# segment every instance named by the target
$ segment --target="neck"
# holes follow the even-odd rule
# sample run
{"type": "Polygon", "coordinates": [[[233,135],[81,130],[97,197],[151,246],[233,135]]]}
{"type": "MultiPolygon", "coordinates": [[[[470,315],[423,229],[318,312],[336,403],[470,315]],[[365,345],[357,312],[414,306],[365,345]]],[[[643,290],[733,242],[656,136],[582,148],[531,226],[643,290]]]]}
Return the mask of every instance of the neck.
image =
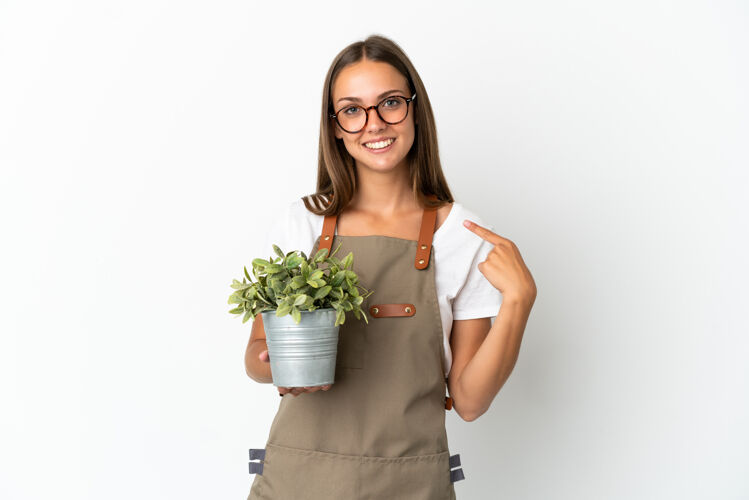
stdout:
{"type": "Polygon", "coordinates": [[[388,171],[378,171],[356,163],[357,179],[356,191],[349,205],[348,210],[375,213],[379,215],[388,216],[420,209],[418,202],[412,191],[408,164],[405,158],[398,166],[388,171]]]}

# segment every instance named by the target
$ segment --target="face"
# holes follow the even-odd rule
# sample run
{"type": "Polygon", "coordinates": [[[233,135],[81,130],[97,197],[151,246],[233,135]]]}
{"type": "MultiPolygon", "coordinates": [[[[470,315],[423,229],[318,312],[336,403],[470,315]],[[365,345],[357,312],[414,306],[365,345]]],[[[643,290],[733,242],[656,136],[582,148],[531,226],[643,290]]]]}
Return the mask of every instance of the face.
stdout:
{"type": "MultiPolygon", "coordinates": [[[[343,130],[334,122],[334,126],[336,138],[342,140],[348,152],[354,159],[358,168],[367,168],[379,171],[387,171],[399,168],[408,168],[406,157],[413,144],[415,133],[414,119],[415,113],[415,101],[408,104],[408,112],[405,120],[396,124],[389,124],[380,119],[375,108],[369,110],[366,125],[359,133],[349,133],[343,130]],[[392,140],[392,144],[380,149],[369,148],[367,143],[392,140]]],[[[398,95],[408,98],[412,95],[409,91],[407,79],[388,63],[363,59],[358,62],[350,65],[341,70],[333,83],[332,94],[333,109],[337,111],[352,105],[370,106],[377,105],[381,100],[390,95],[398,95]]]]}

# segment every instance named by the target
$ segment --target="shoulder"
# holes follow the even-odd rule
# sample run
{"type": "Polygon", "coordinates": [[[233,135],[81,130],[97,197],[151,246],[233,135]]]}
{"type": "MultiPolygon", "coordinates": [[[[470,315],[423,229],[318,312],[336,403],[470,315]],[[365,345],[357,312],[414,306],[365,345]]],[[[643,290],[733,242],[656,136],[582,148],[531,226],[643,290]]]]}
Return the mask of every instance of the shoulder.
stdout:
{"type": "Polygon", "coordinates": [[[324,216],[315,214],[307,209],[302,198],[297,198],[289,202],[286,208],[286,216],[292,226],[301,227],[309,230],[316,231],[318,224],[321,230],[324,216]]]}
{"type": "Polygon", "coordinates": [[[463,221],[467,219],[493,231],[495,227],[470,207],[460,202],[454,201],[450,210],[445,219],[438,228],[434,236],[434,246],[447,249],[459,247],[465,249],[470,249],[477,250],[482,244],[484,240],[463,225],[463,221]]]}

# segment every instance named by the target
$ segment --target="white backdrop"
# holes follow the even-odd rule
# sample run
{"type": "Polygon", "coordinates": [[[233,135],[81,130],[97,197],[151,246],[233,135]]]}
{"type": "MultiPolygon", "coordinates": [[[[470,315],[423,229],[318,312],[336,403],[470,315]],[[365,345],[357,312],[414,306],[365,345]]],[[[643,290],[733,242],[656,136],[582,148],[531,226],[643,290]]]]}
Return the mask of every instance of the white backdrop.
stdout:
{"type": "Polygon", "coordinates": [[[229,284],[258,253],[275,210],[314,189],[322,80],[332,59],[345,45],[375,32],[391,37],[405,49],[423,78],[435,110],[444,169],[456,198],[517,244],[539,287],[517,366],[488,413],[471,424],[448,412],[450,451],[461,454],[467,479],[454,485],[461,499],[744,499],[749,497],[749,330],[746,315],[749,102],[749,9],[745,2],[599,1],[314,3],[217,1],[41,2],[4,0],[0,5],[0,206],[1,212],[0,497],[10,499],[245,499],[253,476],[247,474],[247,449],[263,446],[280,398],[272,386],[253,383],[244,373],[243,354],[251,327],[228,313],[229,284]]]}

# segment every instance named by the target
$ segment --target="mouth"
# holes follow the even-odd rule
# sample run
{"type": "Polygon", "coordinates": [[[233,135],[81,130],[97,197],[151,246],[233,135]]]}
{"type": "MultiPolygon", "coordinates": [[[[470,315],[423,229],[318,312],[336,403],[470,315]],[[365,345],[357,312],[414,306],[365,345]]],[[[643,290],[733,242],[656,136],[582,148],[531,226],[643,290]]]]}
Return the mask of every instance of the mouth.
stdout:
{"type": "Polygon", "coordinates": [[[384,152],[392,148],[392,144],[395,142],[396,138],[389,138],[380,140],[368,142],[363,144],[366,149],[372,152],[384,152]]]}

